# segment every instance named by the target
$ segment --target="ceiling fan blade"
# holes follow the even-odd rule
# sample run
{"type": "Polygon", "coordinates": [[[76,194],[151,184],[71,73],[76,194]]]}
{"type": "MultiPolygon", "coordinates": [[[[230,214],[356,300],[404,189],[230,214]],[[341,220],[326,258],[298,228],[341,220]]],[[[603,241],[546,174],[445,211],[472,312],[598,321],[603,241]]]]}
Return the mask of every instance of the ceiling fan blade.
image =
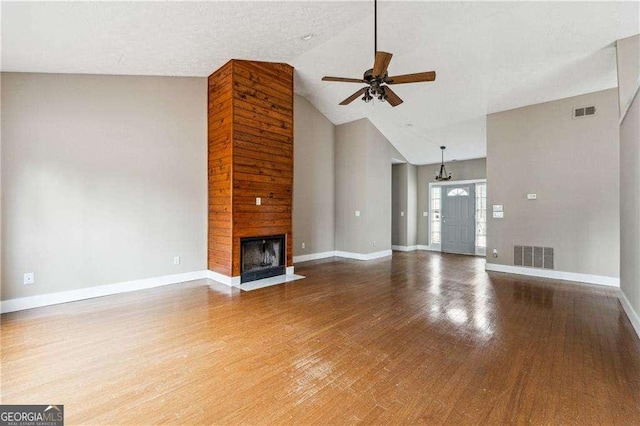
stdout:
{"type": "Polygon", "coordinates": [[[429,72],[425,72],[395,76],[388,77],[385,82],[388,84],[403,84],[410,83],[425,82],[434,81],[436,78],[436,71],[431,71],[429,72]]]}
{"type": "Polygon", "coordinates": [[[384,88],[384,92],[386,96],[386,99],[389,104],[394,107],[404,102],[403,101],[395,92],[394,92],[387,86],[383,86],[384,88]]]}
{"type": "Polygon", "coordinates": [[[347,98],[338,105],[347,105],[354,101],[356,99],[363,95],[368,88],[369,87],[365,87],[354,93],[354,94],[347,98]]]}
{"type": "Polygon", "coordinates": [[[390,62],[393,55],[390,53],[384,52],[378,51],[380,52],[376,52],[374,65],[373,67],[372,74],[374,78],[380,77],[384,77],[390,62]]]}
{"type": "Polygon", "coordinates": [[[340,82],[359,83],[366,83],[366,81],[361,79],[348,78],[336,77],[326,76],[322,78],[322,81],[340,82]]]}

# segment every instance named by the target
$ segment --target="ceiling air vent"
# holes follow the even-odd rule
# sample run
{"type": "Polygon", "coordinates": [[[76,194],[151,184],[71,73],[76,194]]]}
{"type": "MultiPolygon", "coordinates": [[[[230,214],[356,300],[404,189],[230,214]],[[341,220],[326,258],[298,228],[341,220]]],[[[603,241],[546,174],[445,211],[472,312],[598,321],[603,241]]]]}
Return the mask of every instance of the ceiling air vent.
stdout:
{"type": "Polygon", "coordinates": [[[596,110],[595,106],[586,106],[582,107],[574,108],[573,113],[573,118],[582,118],[595,115],[596,110]]]}

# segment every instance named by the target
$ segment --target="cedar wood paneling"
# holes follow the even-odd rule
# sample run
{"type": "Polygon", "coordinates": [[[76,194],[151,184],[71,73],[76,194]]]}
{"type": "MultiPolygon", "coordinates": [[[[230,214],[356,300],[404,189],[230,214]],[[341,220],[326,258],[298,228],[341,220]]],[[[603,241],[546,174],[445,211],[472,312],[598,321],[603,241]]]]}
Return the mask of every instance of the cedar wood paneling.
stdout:
{"type": "Polygon", "coordinates": [[[240,237],[286,234],[286,266],[293,265],[292,234],[293,155],[293,68],[285,64],[232,60],[209,77],[209,234],[208,261],[209,269],[230,276],[240,276],[240,237]],[[256,206],[256,196],[263,200],[260,206],[256,206]]]}

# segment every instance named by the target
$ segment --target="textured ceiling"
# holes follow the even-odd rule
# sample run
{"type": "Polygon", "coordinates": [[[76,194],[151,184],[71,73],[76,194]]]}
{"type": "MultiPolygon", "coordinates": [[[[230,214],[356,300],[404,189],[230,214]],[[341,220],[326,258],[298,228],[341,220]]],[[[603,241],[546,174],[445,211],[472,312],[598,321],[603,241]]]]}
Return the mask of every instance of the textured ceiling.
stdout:
{"type": "Polygon", "coordinates": [[[437,70],[437,82],[393,87],[406,102],[395,109],[381,103],[367,104],[356,102],[344,108],[336,104],[361,87],[353,84],[320,82],[322,75],[358,77],[373,64],[372,3],[366,2],[234,2],[119,3],[101,2],[2,3],[2,71],[198,76],[206,76],[231,58],[238,58],[286,62],[296,67],[296,92],[306,97],[336,125],[367,116],[412,164],[440,162],[439,145],[447,145],[447,159],[478,158],[486,154],[485,114],[616,86],[614,40],[640,32],[639,2],[496,2],[380,2],[378,49],[394,53],[389,74],[437,70]],[[310,41],[302,41],[301,35],[315,34],[310,41]]]}

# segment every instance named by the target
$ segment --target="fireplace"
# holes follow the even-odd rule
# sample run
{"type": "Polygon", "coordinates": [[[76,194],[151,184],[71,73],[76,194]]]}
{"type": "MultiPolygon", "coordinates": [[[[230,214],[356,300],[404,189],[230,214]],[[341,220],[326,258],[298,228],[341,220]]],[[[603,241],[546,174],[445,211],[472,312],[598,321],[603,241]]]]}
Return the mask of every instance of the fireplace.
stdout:
{"type": "Polygon", "coordinates": [[[285,235],[270,236],[241,238],[240,245],[241,267],[241,283],[286,274],[285,257],[285,235]]]}
{"type": "Polygon", "coordinates": [[[293,91],[294,69],[287,64],[240,60],[231,60],[208,77],[208,269],[216,274],[218,279],[230,285],[280,273],[283,267],[293,273],[292,212],[294,148],[293,115],[293,91]],[[262,255],[262,239],[269,253],[275,252],[277,260],[274,266],[273,258],[257,261],[256,252],[262,255]],[[243,237],[256,237],[253,244],[246,238],[247,249],[255,252],[244,260],[241,246],[243,237]],[[284,236],[284,241],[272,246],[271,236],[284,236]]]}

